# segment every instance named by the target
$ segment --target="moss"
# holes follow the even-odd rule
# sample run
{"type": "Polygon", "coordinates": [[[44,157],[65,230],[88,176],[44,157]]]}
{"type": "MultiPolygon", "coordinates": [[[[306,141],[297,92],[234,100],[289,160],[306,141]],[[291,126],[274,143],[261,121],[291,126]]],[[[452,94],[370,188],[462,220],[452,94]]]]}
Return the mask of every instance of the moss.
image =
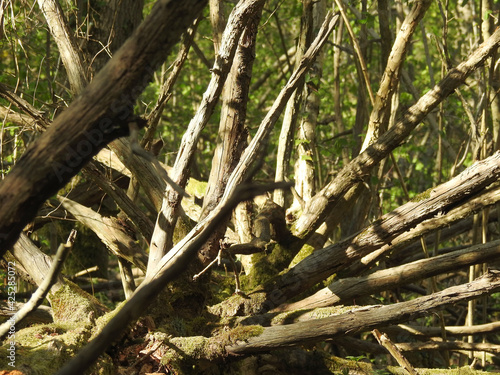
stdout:
{"type": "Polygon", "coordinates": [[[175,226],[173,236],[173,241],[174,245],[176,244],[186,236],[193,227],[185,218],[181,217],[179,217],[175,226]]]}
{"type": "Polygon", "coordinates": [[[118,312],[125,304],[128,301],[122,301],[122,302],[118,304],[116,308],[112,311],[105,314],[96,319],[95,323],[92,329],[92,335],[91,340],[95,338],[109,322],[118,312]]]}
{"type": "Polygon", "coordinates": [[[253,266],[249,275],[244,276],[241,278],[243,290],[251,290],[269,281],[281,272],[288,268],[290,262],[293,256],[293,252],[289,249],[278,244],[274,244],[273,250],[269,253],[264,252],[255,254],[252,255],[252,260],[253,266]]]}
{"type": "Polygon", "coordinates": [[[225,329],[214,336],[209,338],[201,336],[181,337],[172,338],[168,335],[157,333],[153,335],[155,340],[165,343],[166,349],[162,356],[162,364],[174,369],[181,374],[194,374],[199,372],[201,368],[206,367],[208,363],[223,359],[226,355],[225,347],[261,334],[265,328],[259,326],[241,326],[231,329],[225,329]]]}
{"type": "MultiPolygon", "coordinates": [[[[325,363],[328,367],[332,374],[349,374],[353,373],[358,374],[365,374],[369,375],[379,373],[399,375],[406,375],[408,372],[401,367],[395,366],[377,366],[370,363],[357,360],[339,358],[339,357],[330,356],[330,357],[324,359],[325,363]]],[[[472,369],[468,366],[452,369],[424,369],[420,368],[416,369],[419,375],[476,375],[489,374],[486,372],[472,369]]]]}
{"type": "Polygon", "coordinates": [[[210,275],[211,278],[209,284],[210,291],[209,295],[210,299],[209,303],[212,305],[219,303],[231,297],[235,291],[235,281],[234,274],[230,273],[225,274],[215,269],[213,269],[210,275]]]}
{"type": "MultiPolygon", "coordinates": [[[[90,329],[89,325],[71,323],[67,324],[51,323],[53,324],[37,325],[17,331],[16,336],[15,335],[16,345],[15,368],[26,374],[34,374],[38,375],[53,374],[69,360],[82,347],[88,342],[90,335],[90,329]]],[[[110,359],[102,358],[98,364],[93,367],[92,373],[105,375],[114,373],[112,363],[110,359]]],[[[0,368],[9,368],[6,359],[6,353],[9,346],[9,342],[5,342],[0,349],[0,368]]]]}
{"type": "Polygon", "coordinates": [[[419,202],[425,199],[431,198],[430,197],[430,195],[433,189],[434,188],[430,188],[425,191],[421,193],[416,195],[416,196],[411,199],[412,202],[419,202]]]}
{"type": "Polygon", "coordinates": [[[332,307],[319,308],[312,310],[296,310],[280,313],[273,317],[271,321],[271,325],[276,325],[291,324],[300,321],[300,318],[306,316],[308,320],[315,319],[320,319],[342,314],[351,311],[353,307],[335,306],[330,306],[332,307]]]}
{"type": "Polygon", "coordinates": [[[54,322],[82,322],[93,323],[94,320],[108,310],[105,306],[100,303],[97,299],[84,291],[75,284],[66,280],[65,285],[57,291],[49,295],[49,299],[53,312],[54,322]]]}
{"type": "Polygon", "coordinates": [[[299,263],[301,261],[314,252],[314,247],[310,246],[312,245],[305,244],[293,259],[291,263],[290,262],[290,267],[292,267],[299,263]]]}
{"type": "Polygon", "coordinates": [[[245,326],[238,326],[232,329],[226,331],[222,333],[220,337],[222,338],[225,346],[235,344],[239,341],[245,341],[250,338],[261,335],[264,331],[264,327],[257,325],[249,325],[245,326]]]}
{"type": "Polygon", "coordinates": [[[226,300],[216,305],[208,307],[208,311],[212,314],[222,317],[227,317],[242,316],[253,315],[257,313],[261,310],[262,306],[266,300],[266,294],[263,292],[254,292],[248,296],[234,295],[226,300]]]}
{"type": "MultiPolygon", "coordinates": [[[[290,249],[284,246],[276,244],[268,258],[270,263],[272,264],[274,268],[280,271],[287,269],[294,256],[294,252],[290,249]]],[[[275,276],[275,274],[272,275],[275,276]]]]}
{"type": "Polygon", "coordinates": [[[192,178],[191,177],[186,187],[186,192],[190,195],[200,199],[202,199],[205,195],[207,189],[208,183],[206,182],[196,180],[192,178]]]}

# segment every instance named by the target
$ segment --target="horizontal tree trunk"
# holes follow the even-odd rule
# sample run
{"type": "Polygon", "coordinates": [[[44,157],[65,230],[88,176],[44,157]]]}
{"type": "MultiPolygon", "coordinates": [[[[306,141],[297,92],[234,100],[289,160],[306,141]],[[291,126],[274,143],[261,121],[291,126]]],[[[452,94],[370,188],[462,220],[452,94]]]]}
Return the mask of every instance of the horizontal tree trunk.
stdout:
{"type": "Polygon", "coordinates": [[[461,301],[469,300],[484,295],[492,293],[500,289],[500,271],[490,271],[472,282],[448,288],[440,292],[408,301],[385,306],[379,305],[359,308],[343,314],[322,319],[264,328],[263,333],[258,336],[248,338],[246,341],[226,348],[229,353],[239,354],[264,351],[276,348],[292,346],[310,342],[316,342],[331,338],[360,332],[387,325],[411,320],[429,313],[438,308],[461,301]]]}
{"type": "Polygon", "coordinates": [[[329,306],[344,301],[348,302],[350,300],[385,290],[392,290],[396,287],[453,270],[455,271],[463,267],[488,261],[500,257],[500,240],[497,240],[465,249],[434,257],[417,261],[399,266],[378,271],[366,276],[341,279],[336,281],[312,295],[300,301],[279,307],[274,311],[289,311],[299,309],[308,309],[329,306]]]}

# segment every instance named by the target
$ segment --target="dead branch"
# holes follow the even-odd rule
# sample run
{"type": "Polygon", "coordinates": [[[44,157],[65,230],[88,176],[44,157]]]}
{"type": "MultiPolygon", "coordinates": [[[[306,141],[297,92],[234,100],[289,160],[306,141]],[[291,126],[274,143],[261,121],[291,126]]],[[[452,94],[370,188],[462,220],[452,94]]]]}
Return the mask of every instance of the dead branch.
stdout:
{"type": "MultiPolygon", "coordinates": [[[[211,80],[194,116],[190,122],[183,136],[172,171],[172,180],[181,187],[185,187],[189,174],[189,167],[196,149],[200,135],[211,116],[220,97],[234,58],[240,37],[248,22],[263,4],[264,0],[245,0],[238,3],[231,13],[224,33],[222,37],[221,45],[214,63],[211,80]]],[[[158,220],[154,230],[151,242],[147,274],[154,270],[159,260],[165,255],[172,245],[172,234],[182,197],[169,186],[165,191],[162,205],[158,220]]]]}
{"type": "Polygon", "coordinates": [[[191,261],[198,250],[209,237],[218,225],[230,215],[239,202],[251,199],[272,189],[289,187],[288,183],[276,183],[267,185],[242,185],[237,189],[226,203],[217,210],[215,214],[211,215],[201,222],[181,241],[169,252],[155,272],[146,279],[103,329],[99,335],[85,347],[68,363],[59,371],[57,375],[71,375],[77,372],[81,372],[88,368],[109,345],[120,337],[121,333],[126,329],[128,325],[145,313],[147,307],[155,300],[155,296],[164,288],[167,283],[175,279],[186,269],[186,265],[191,261]]]}
{"type": "Polygon", "coordinates": [[[146,270],[147,256],[144,251],[135,241],[127,231],[126,223],[124,224],[114,217],[105,217],[96,212],[91,209],[69,199],[64,197],[58,197],[61,202],[62,206],[66,209],[79,221],[94,232],[108,248],[113,254],[126,260],[135,265],[144,271],[146,270]]]}
{"type": "Polygon", "coordinates": [[[410,107],[396,123],[373,144],[355,158],[339,172],[334,180],[327,185],[308,202],[304,211],[295,224],[294,234],[301,238],[308,238],[323,221],[332,206],[355,184],[363,180],[378,163],[403,142],[412,131],[425,117],[431,111],[441,102],[454,92],[455,88],[463,84],[468,76],[485,62],[497,48],[500,43],[500,29],[497,29],[488,40],[482,44],[463,62],[449,72],[441,82],[419,99],[417,103],[410,107]]]}
{"type": "Polygon", "coordinates": [[[393,343],[390,339],[385,333],[380,333],[376,328],[372,332],[376,338],[380,345],[386,348],[389,352],[396,360],[402,368],[406,370],[410,375],[418,375],[414,368],[404,356],[401,352],[399,347],[393,343]]]}
{"type": "MultiPolygon", "coordinates": [[[[332,245],[314,252],[282,275],[278,276],[264,287],[267,298],[262,300],[262,288],[254,297],[257,301],[251,302],[255,310],[262,312],[272,310],[289,299],[307,290],[312,286],[333,274],[337,273],[371,252],[391,243],[397,236],[409,230],[424,220],[430,218],[443,215],[464,201],[471,195],[496,181],[500,175],[500,152],[472,166],[453,179],[423,193],[411,201],[388,213],[358,234],[332,245]]],[[[232,300],[227,304],[234,304],[232,300]]]]}
{"type": "Polygon", "coordinates": [[[327,287],[300,301],[280,306],[272,311],[289,311],[299,309],[307,309],[328,306],[344,301],[348,301],[384,290],[392,290],[401,285],[407,284],[433,276],[450,271],[455,271],[463,267],[475,264],[479,264],[498,257],[500,253],[500,240],[497,240],[465,249],[426,259],[421,260],[395,267],[377,271],[367,276],[347,278],[334,281],[327,287]]]}
{"type": "Polygon", "coordinates": [[[74,243],[76,235],[76,231],[72,230],[65,244],[60,244],[49,272],[43,282],[31,297],[29,301],[7,321],[0,326],[0,339],[6,335],[13,326],[14,327],[39,306],[40,306],[49,292],[53,284],[55,283],[66,257],[74,243]]]}
{"type": "Polygon", "coordinates": [[[322,319],[285,325],[268,327],[264,328],[263,333],[258,336],[250,338],[245,342],[225,348],[231,353],[239,354],[266,351],[276,348],[292,346],[309,342],[316,342],[335,337],[352,334],[396,323],[415,319],[420,316],[425,315],[438,308],[461,301],[469,300],[484,295],[492,293],[500,289],[500,271],[490,271],[471,283],[464,284],[448,288],[440,292],[408,301],[384,306],[380,305],[357,308],[343,314],[322,319]]]}
{"type": "Polygon", "coordinates": [[[52,125],[23,155],[0,185],[0,205],[2,209],[0,216],[0,257],[15,243],[21,231],[34,216],[40,205],[68,182],[100,149],[113,140],[128,133],[128,123],[137,120],[132,114],[134,101],[147,85],[155,69],[159,66],[183,33],[192,23],[207,2],[203,0],[187,0],[180,4],[165,0],[159,0],[148,17],[72,104],[55,119],[52,125]]]}

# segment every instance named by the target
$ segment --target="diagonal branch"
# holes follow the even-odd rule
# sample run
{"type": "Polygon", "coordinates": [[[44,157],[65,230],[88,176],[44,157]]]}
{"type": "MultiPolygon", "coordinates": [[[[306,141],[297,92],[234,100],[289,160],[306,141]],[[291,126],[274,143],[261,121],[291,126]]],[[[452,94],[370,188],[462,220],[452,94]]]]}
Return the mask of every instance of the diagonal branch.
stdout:
{"type": "Polygon", "coordinates": [[[285,86],[281,91],[266,116],[262,121],[257,131],[249,145],[245,150],[238,164],[232,173],[228,181],[226,190],[222,200],[228,197],[240,183],[246,179],[253,171],[255,161],[260,161],[260,157],[273,127],[277,121],[290,97],[296,88],[301,79],[306,73],[324,44],[336,25],[338,21],[339,16],[328,13],[322,26],[313,42],[306,52],[285,86]]]}
{"type": "Polygon", "coordinates": [[[180,3],[167,0],[158,0],[149,16],[106,65],[73,103],[55,119],[51,127],[28,149],[6,177],[0,184],[0,256],[15,243],[21,231],[34,216],[40,205],[68,182],[100,149],[113,140],[128,133],[128,123],[137,120],[133,115],[133,106],[138,95],[144,90],[156,68],[160,65],[182,34],[192,23],[206,4],[206,0],[187,0],[180,3]]]}
{"type": "Polygon", "coordinates": [[[471,265],[482,263],[500,257],[500,241],[498,240],[441,255],[416,261],[399,266],[377,271],[367,276],[354,277],[337,280],[327,287],[320,290],[311,296],[297,302],[278,307],[275,311],[287,311],[299,309],[309,309],[329,306],[344,301],[348,301],[385,290],[393,290],[398,286],[420,280],[471,265]]]}
{"type": "Polygon", "coordinates": [[[197,251],[226,217],[230,215],[239,202],[250,199],[267,191],[288,186],[285,182],[261,186],[253,185],[240,186],[227,201],[225,205],[220,208],[215,215],[210,217],[210,221],[205,221],[205,225],[195,227],[191,232],[190,241],[181,241],[168,253],[168,257],[160,271],[148,277],[103,329],[100,334],[83,349],[56,374],[60,375],[71,375],[84,372],[112,342],[118,339],[127,326],[146,312],[147,306],[153,302],[158,294],[165,286],[169,282],[175,279],[186,269],[186,265],[192,260],[197,251]]]}
{"type": "MultiPolygon", "coordinates": [[[[469,197],[500,178],[500,151],[496,154],[473,165],[453,179],[423,193],[419,196],[379,219],[356,235],[322,249],[317,250],[293,267],[264,286],[265,292],[258,293],[254,293],[250,299],[242,302],[246,305],[251,305],[253,310],[263,312],[271,310],[295,296],[306,291],[314,285],[332,275],[339,272],[364,256],[386,245],[403,233],[411,229],[424,220],[437,216],[442,216],[455,207],[463,203],[469,197]],[[265,298],[260,294],[265,293],[265,298]]],[[[236,303],[230,299],[222,303],[230,305],[236,303]]]]}
{"type": "Polygon", "coordinates": [[[85,71],[83,59],[77,48],[72,32],[68,25],[63,12],[59,4],[56,0],[38,0],[38,4],[48,24],[51,34],[57,44],[62,61],[65,67],[72,92],[75,96],[81,93],[87,84],[87,78],[85,75],[85,71]]]}
{"type": "Polygon", "coordinates": [[[135,265],[144,271],[146,270],[147,257],[142,249],[126,231],[123,225],[121,225],[115,217],[105,217],[89,208],[67,198],[63,197],[58,197],[63,207],[67,210],[79,221],[94,232],[108,248],[113,254],[126,260],[135,265]]]}
{"type": "Polygon", "coordinates": [[[469,58],[450,71],[442,81],[418,100],[397,122],[394,126],[385,133],[373,144],[355,158],[338,173],[335,179],[328,184],[307,203],[303,213],[295,224],[294,234],[301,238],[307,238],[323,221],[327,215],[330,208],[334,206],[341,197],[355,184],[363,180],[377,164],[393,150],[400,145],[419,123],[441,102],[454,92],[456,88],[463,84],[468,76],[485,62],[500,45],[500,29],[497,29],[493,35],[475,50],[469,58]]]}
{"type": "MultiPolygon", "coordinates": [[[[240,37],[248,21],[258,10],[264,0],[245,0],[238,3],[232,11],[222,38],[221,45],[212,70],[212,77],[196,113],[183,136],[172,172],[172,180],[183,188],[189,176],[189,167],[196,149],[201,132],[204,128],[213,112],[221,94],[225,82],[230,70],[240,37]]],[[[172,245],[172,235],[176,220],[176,214],[182,197],[169,186],[166,190],[161,210],[158,217],[151,243],[148,267],[148,272],[154,268],[159,260],[163,257],[172,245]]]]}
{"type": "Polygon", "coordinates": [[[423,1],[416,1],[412,9],[405,19],[397,36],[388,59],[387,64],[378,89],[373,105],[373,109],[371,113],[366,136],[361,150],[364,151],[368,145],[374,142],[386,129],[388,125],[391,112],[391,104],[392,98],[397,89],[399,83],[402,67],[405,59],[406,53],[410,46],[411,38],[418,26],[425,13],[433,1],[429,0],[423,1]]]}
{"type": "Polygon", "coordinates": [[[66,257],[73,245],[76,235],[76,231],[72,230],[67,240],[66,244],[61,244],[58,249],[51,267],[43,282],[31,297],[29,301],[7,321],[0,326],[0,338],[7,334],[11,328],[23,320],[29,313],[33,311],[39,306],[40,306],[56,281],[57,278],[61,270],[66,257]]]}

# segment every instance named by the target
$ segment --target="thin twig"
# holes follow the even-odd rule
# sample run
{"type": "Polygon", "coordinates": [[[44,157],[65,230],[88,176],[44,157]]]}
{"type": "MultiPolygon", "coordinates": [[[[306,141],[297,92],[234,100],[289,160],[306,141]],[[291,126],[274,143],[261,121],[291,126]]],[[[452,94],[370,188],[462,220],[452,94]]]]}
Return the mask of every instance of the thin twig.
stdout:
{"type": "Polygon", "coordinates": [[[197,281],[197,279],[207,271],[216,263],[220,264],[221,256],[222,249],[220,249],[216,258],[212,261],[201,271],[193,276],[193,281],[197,281]]]}
{"type": "Polygon", "coordinates": [[[367,91],[369,95],[372,106],[374,105],[375,101],[374,95],[371,86],[366,63],[362,53],[361,48],[351,27],[346,13],[341,0],[335,0],[335,2],[338,7],[345,24],[350,36],[354,49],[356,57],[357,57],[361,67],[361,72],[364,79],[367,91]]]}
{"type": "Polygon", "coordinates": [[[412,375],[419,375],[409,362],[392,342],[389,338],[385,333],[380,333],[376,328],[372,332],[375,337],[380,345],[384,346],[389,352],[396,360],[402,368],[412,375]]]}
{"type": "Polygon", "coordinates": [[[55,282],[66,257],[73,245],[76,237],[76,230],[72,230],[65,244],[60,244],[48,274],[46,278],[35,292],[27,303],[8,320],[0,326],[0,340],[8,333],[12,326],[16,325],[26,317],[29,313],[33,311],[39,306],[40,306],[55,282]]]}

